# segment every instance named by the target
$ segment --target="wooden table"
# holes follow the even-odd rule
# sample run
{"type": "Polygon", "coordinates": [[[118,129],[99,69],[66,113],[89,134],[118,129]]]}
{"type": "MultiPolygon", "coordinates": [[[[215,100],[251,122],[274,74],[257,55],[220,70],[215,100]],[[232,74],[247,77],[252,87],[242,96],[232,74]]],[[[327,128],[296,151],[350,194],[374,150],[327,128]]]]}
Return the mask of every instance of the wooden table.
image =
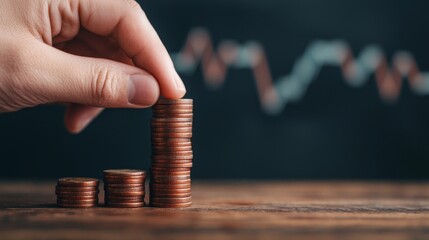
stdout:
{"type": "Polygon", "coordinates": [[[159,209],[155,208],[121,209],[100,207],[91,209],[64,209],[55,207],[54,182],[43,183],[15,182],[0,182],[0,239],[152,239],[287,239],[295,238],[310,239],[368,239],[372,238],[395,239],[429,239],[429,183],[345,182],[264,182],[242,181],[240,182],[193,182],[193,207],[185,209],[159,209]]]}

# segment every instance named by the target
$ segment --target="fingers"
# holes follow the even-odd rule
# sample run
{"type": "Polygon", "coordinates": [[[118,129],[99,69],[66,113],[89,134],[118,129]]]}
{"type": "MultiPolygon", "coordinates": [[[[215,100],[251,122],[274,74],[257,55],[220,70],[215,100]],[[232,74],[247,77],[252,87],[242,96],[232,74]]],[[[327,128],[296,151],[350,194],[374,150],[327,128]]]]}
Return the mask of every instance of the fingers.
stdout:
{"type": "Polygon", "coordinates": [[[90,1],[84,0],[79,0],[79,12],[80,22],[84,28],[96,34],[103,36],[112,36],[123,50],[133,61],[136,66],[146,70],[152,74],[158,82],[163,96],[170,98],[181,98],[187,92],[182,81],[175,71],[173,64],[169,55],[158,36],[146,17],[144,13],[135,1],[131,0],[94,0],[90,1]]]}
{"type": "Polygon", "coordinates": [[[104,59],[84,57],[68,54],[37,41],[33,47],[32,53],[41,60],[31,64],[31,68],[36,69],[38,74],[31,77],[38,78],[42,78],[32,82],[37,83],[35,87],[25,90],[33,95],[42,96],[50,102],[63,102],[76,103],[98,107],[123,108],[142,108],[151,106],[156,102],[159,96],[159,87],[157,82],[153,76],[147,72],[139,68],[114,61],[104,59]]]}
{"type": "Polygon", "coordinates": [[[88,106],[77,104],[70,104],[67,108],[64,119],[66,127],[68,131],[75,134],[79,133],[89,125],[89,123],[101,113],[104,109],[102,108],[88,106]]]}

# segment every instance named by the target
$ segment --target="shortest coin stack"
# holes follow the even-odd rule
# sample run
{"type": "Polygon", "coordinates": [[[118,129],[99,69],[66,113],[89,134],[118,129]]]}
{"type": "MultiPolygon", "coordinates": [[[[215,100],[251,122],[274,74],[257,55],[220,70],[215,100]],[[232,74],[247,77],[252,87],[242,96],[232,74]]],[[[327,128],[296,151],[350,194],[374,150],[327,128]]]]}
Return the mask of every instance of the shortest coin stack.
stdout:
{"type": "Polygon", "coordinates": [[[142,207],[146,204],[144,203],[145,193],[145,186],[146,172],[141,170],[125,169],[116,169],[112,170],[106,170],[103,172],[104,178],[105,206],[112,207],[133,208],[142,207]]]}
{"type": "Polygon", "coordinates": [[[98,205],[99,181],[98,179],[88,178],[60,178],[57,183],[56,190],[57,200],[57,204],[59,207],[76,208],[89,208],[94,207],[98,205]]]}

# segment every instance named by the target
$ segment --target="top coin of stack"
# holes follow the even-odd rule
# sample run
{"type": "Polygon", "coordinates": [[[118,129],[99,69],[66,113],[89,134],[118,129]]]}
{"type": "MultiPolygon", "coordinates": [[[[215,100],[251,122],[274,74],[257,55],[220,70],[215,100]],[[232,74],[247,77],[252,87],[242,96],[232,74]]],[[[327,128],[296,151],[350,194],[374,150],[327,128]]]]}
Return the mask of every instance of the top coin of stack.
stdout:
{"type": "Polygon", "coordinates": [[[59,207],[80,208],[87,208],[94,207],[98,205],[99,181],[98,179],[88,178],[60,178],[57,183],[56,190],[55,192],[57,196],[57,204],[59,207]]]}
{"type": "Polygon", "coordinates": [[[103,170],[104,179],[105,205],[111,207],[121,207],[125,208],[142,207],[144,206],[145,190],[145,184],[146,172],[141,170],[127,169],[114,169],[110,170],[103,170]]]}
{"type": "Polygon", "coordinates": [[[191,206],[191,187],[190,170],[192,166],[193,155],[191,139],[192,135],[193,107],[193,99],[181,99],[175,100],[161,99],[153,106],[153,116],[151,121],[152,137],[152,159],[150,189],[150,201],[152,206],[157,207],[178,208],[191,206]]]}

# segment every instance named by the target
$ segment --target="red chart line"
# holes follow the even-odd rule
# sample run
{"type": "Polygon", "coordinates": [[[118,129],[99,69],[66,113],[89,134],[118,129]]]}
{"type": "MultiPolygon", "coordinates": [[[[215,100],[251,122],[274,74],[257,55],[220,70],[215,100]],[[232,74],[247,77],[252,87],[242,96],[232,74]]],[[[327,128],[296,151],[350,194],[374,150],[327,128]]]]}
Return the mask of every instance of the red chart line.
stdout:
{"type": "Polygon", "coordinates": [[[376,46],[369,46],[363,49],[356,58],[353,54],[351,49],[344,41],[315,41],[309,44],[302,55],[297,58],[290,73],[280,77],[274,82],[264,49],[259,43],[251,42],[244,44],[239,44],[234,41],[226,40],[220,42],[217,48],[215,48],[211,37],[207,30],[200,28],[196,28],[190,32],[186,41],[180,52],[172,54],[173,60],[179,72],[188,73],[194,72],[197,66],[201,66],[204,79],[208,86],[214,89],[221,87],[226,79],[228,68],[248,69],[252,71],[260,102],[264,111],[270,114],[279,114],[288,103],[300,100],[305,94],[310,84],[316,80],[321,69],[326,66],[338,66],[341,70],[344,79],[347,84],[354,87],[363,86],[369,79],[375,79],[378,90],[382,100],[391,103],[396,101],[400,95],[404,79],[408,79],[411,89],[418,94],[429,94],[429,74],[420,72],[415,60],[409,52],[399,51],[394,56],[390,67],[382,50],[376,46]]]}

